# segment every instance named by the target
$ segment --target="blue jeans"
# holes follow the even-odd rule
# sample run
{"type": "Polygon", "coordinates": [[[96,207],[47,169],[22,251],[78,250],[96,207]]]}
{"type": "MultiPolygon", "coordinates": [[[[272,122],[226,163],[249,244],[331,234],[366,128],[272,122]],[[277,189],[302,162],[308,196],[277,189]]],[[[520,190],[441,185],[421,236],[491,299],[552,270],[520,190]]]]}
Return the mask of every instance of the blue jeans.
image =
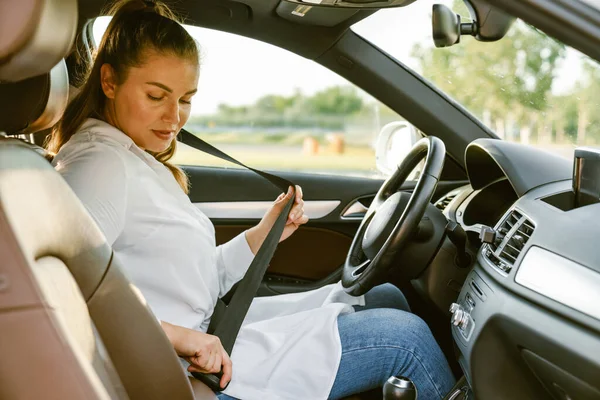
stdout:
{"type": "MultiPolygon", "coordinates": [[[[401,291],[391,284],[384,284],[371,289],[365,296],[365,306],[355,306],[356,313],[340,315],[338,319],[338,326],[342,347],[342,354],[338,371],[329,398],[337,399],[381,387],[391,375],[400,375],[410,378],[418,389],[418,400],[441,399],[449,392],[455,381],[444,355],[433,337],[429,328],[423,320],[411,313],[407,302],[401,291]]],[[[222,393],[217,396],[222,400],[235,399],[222,393]]]]}

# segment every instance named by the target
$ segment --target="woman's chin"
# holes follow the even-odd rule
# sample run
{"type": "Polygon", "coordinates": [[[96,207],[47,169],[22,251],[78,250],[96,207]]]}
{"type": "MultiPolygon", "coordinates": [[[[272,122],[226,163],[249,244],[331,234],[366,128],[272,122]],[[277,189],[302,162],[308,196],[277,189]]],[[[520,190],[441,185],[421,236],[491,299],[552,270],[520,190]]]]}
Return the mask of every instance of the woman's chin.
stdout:
{"type": "Polygon", "coordinates": [[[169,148],[171,141],[161,141],[157,143],[152,143],[147,145],[146,150],[156,154],[161,153],[165,151],[169,148]]]}

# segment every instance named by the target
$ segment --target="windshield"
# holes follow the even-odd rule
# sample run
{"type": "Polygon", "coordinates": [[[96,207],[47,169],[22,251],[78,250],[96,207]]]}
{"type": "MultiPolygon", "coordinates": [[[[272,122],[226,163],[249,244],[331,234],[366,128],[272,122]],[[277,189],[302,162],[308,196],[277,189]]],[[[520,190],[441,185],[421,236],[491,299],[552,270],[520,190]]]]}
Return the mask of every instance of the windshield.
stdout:
{"type": "MultiPolygon", "coordinates": [[[[184,26],[199,44],[201,55],[200,80],[197,94],[192,101],[191,115],[186,125],[186,129],[247,164],[262,169],[380,178],[385,175],[379,170],[375,151],[378,134],[386,124],[402,122],[402,117],[370,95],[320,64],[292,53],[279,47],[234,34],[206,28],[184,26]],[[291,69],[304,72],[290,77],[291,69]]],[[[180,143],[172,161],[180,165],[232,167],[231,163],[215,158],[180,143]]],[[[98,17],[93,24],[94,42],[98,46],[111,17],[98,17]]]]}
{"type": "MultiPolygon", "coordinates": [[[[600,96],[600,70],[597,63],[579,52],[553,39],[519,20],[515,22],[507,35],[501,41],[484,43],[463,35],[459,44],[445,48],[434,48],[431,31],[431,19],[432,1],[418,1],[406,7],[380,10],[352,27],[355,32],[420,74],[472,113],[501,138],[542,148],[571,159],[575,146],[600,145],[600,116],[596,111],[600,96]]],[[[444,4],[461,15],[463,21],[469,19],[469,14],[462,0],[441,0],[434,3],[444,4]]]]}

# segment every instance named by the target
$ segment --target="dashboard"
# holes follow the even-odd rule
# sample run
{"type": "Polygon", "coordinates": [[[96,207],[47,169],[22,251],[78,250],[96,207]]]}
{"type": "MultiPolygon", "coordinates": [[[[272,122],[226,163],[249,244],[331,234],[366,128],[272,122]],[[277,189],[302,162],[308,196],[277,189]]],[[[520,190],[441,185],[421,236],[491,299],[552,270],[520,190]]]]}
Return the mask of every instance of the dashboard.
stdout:
{"type": "Polygon", "coordinates": [[[452,333],[461,367],[477,399],[600,399],[600,241],[600,203],[574,208],[573,203],[572,180],[573,162],[530,147],[491,139],[481,139],[470,144],[465,152],[470,184],[454,190],[438,201],[446,217],[459,223],[468,235],[468,249],[474,256],[475,261],[465,280],[457,300],[452,306],[452,333]]]}

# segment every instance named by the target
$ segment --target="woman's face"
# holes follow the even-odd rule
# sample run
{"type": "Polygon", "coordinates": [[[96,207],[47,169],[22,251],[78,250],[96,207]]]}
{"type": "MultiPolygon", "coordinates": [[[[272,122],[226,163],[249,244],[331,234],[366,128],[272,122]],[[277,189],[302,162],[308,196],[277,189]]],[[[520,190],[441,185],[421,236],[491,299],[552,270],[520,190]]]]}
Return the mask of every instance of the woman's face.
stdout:
{"type": "Polygon", "coordinates": [[[189,118],[191,110],[191,100],[197,89],[199,70],[199,64],[173,55],[163,55],[156,52],[149,52],[145,58],[145,62],[142,66],[129,68],[124,82],[118,83],[113,68],[108,64],[104,64],[101,69],[102,88],[107,98],[105,113],[107,121],[127,134],[140,148],[153,152],[165,151],[189,118]]]}

